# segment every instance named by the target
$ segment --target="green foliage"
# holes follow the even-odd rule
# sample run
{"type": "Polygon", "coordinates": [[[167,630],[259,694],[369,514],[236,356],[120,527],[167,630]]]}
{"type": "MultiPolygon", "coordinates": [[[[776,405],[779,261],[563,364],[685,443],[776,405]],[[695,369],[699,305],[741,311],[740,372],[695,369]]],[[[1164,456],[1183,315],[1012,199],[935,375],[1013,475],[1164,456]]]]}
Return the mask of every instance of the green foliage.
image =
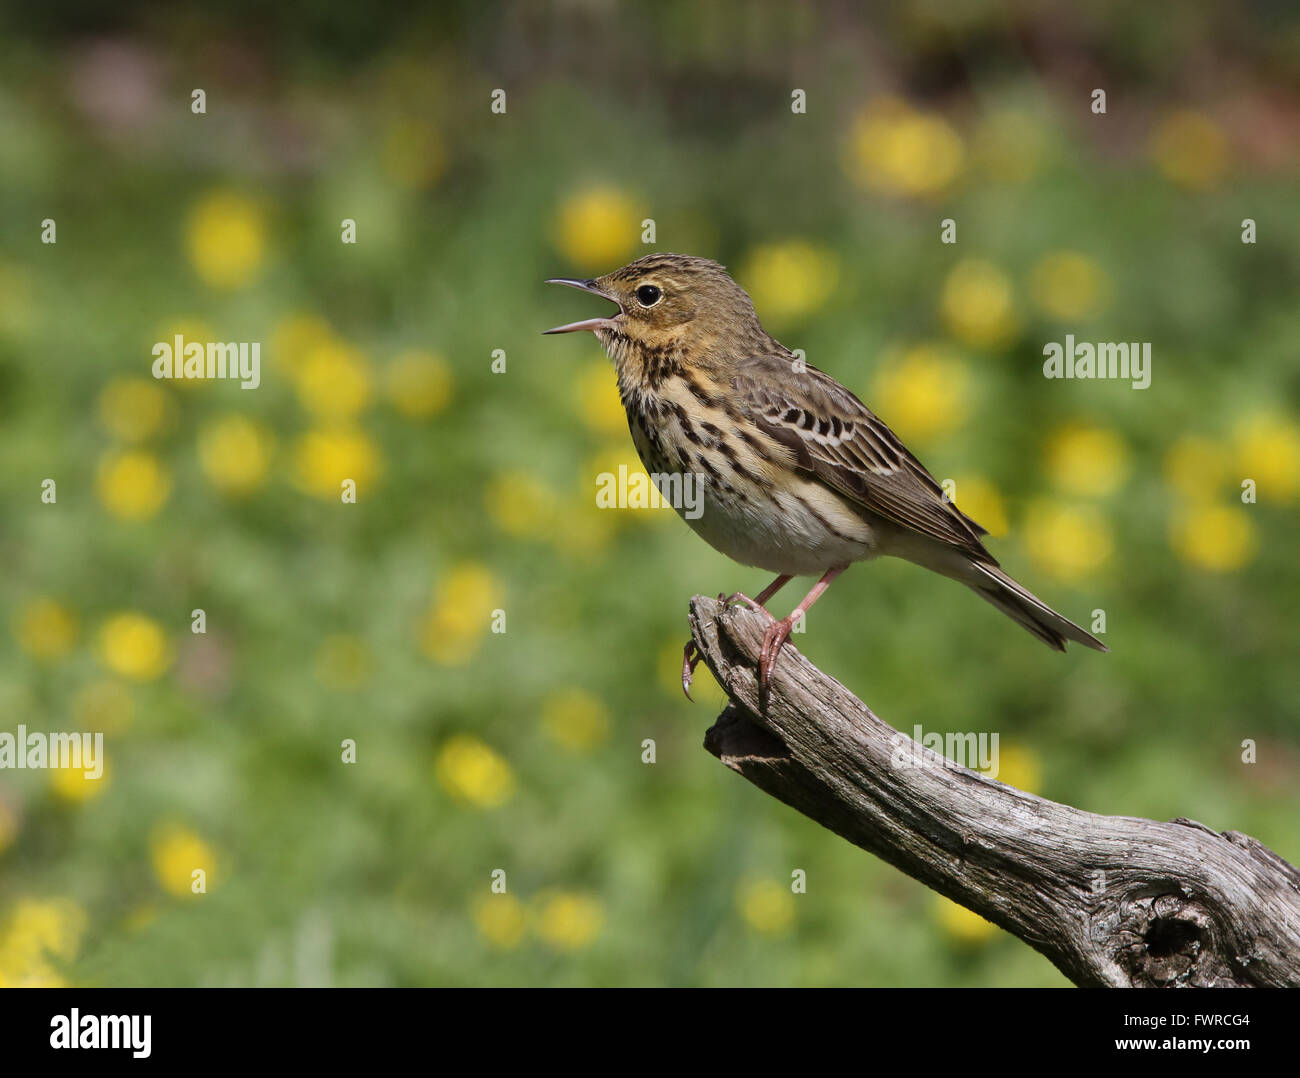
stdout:
{"type": "MultiPolygon", "coordinates": [[[[990,545],[1012,574],[1085,627],[1103,609],[1111,655],[1053,654],[955,584],[894,562],[855,567],[822,599],[793,643],[901,730],[999,732],[1006,779],[1095,812],[1195,819],[1252,834],[1294,862],[1298,857],[1297,559],[1296,181],[1249,137],[1163,88],[1163,59],[1145,56],[1154,84],[1093,117],[1080,90],[1041,82],[1021,57],[932,103],[868,94],[830,30],[800,16],[788,39],[828,58],[792,83],[808,90],[808,114],[791,114],[787,69],[765,62],[786,38],[774,6],[740,70],[723,67],[708,33],[674,55],[673,93],[642,69],[581,71],[555,56],[504,71],[471,51],[473,15],[448,16],[432,58],[395,37],[355,68],[339,34],[281,68],[255,47],[242,54],[246,77],[161,65],[194,26],[137,32],[117,54],[5,43],[10,78],[0,93],[0,542],[4,558],[0,729],[104,731],[108,776],[89,791],[46,772],[0,770],[0,982],[81,984],[1056,985],[1064,979],[1025,944],[969,922],[917,885],[729,775],[699,746],[721,694],[689,706],[674,683],[691,594],[759,590],[768,579],[711,551],[668,512],[596,510],[595,473],[633,459],[604,359],[590,338],[540,336],[548,326],[602,312],[543,278],[598,274],[654,248],[718,257],[752,293],[769,330],[864,397],[976,516],[1004,515],[1008,532],[990,545]],[[261,386],[153,380],[151,348],[179,331],[196,340],[261,342],[261,386]],[[1077,340],[1152,342],[1152,387],[1044,379],[1042,345],[1077,340]],[[208,90],[207,114],[189,112],[192,83],[208,90]],[[207,894],[189,893],[194,866],[208,870],[207,894]],[[1258,221],[1258,243],[1241,243],[1241,218],[1258,221]],[[957,244],[939,243],[942,219],[957,221],[957,244]],[[807,894],[789,894],[792,870],[807,872],[807,894]],[[506,870],[507,895],[490,894],[492,870],[506,870]],[[39,242],[44,218],[57,220],[57,244],[39,242]],[[1243,478],[1258,481],[1258,502],[1240,502],[1243,478]],[[356,505],[340,500],[342,478],[357,480],[356,505]],[[340,243],[342,220],[356,220],[358,243],[340,243]]],[[[926,23],[919,17],[889,31],[922,72],[926,23]]],[[[656,34],[686,18],[668,4],[656,34]]]]}

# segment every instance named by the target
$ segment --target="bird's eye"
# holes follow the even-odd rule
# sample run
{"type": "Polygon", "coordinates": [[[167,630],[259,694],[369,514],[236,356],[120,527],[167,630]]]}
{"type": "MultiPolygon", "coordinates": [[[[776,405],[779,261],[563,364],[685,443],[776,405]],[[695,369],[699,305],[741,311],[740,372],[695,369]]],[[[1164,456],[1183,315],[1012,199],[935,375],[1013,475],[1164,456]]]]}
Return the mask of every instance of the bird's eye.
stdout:
{"type": "Polygon", "coordinates": [[[638,301],[643,307],[650,307],[656,304],[662,298],[662,292],[657,286],[650,284],[645,284],[637,288],[635,294],[638,301]]]}

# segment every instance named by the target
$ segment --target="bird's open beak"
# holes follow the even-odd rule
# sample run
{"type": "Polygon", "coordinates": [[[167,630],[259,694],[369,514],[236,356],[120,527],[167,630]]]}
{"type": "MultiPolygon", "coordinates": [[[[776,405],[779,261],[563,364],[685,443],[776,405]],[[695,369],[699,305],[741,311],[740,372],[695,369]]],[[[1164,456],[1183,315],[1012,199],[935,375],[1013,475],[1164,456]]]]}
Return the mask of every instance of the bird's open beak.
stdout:
{"type": "MultiPolygon", "coordinates": [[[[598,329],[613,329],[614,325],[612,318],[594,318],[563,325],[544,331],[545,335],[581,331],[594,331],[598,329]]],[[[571,286],[617,303],[612,297],[600,289],[593,280],[557,278],[548,280],[544,283],[556,283],[571,286]]]]}

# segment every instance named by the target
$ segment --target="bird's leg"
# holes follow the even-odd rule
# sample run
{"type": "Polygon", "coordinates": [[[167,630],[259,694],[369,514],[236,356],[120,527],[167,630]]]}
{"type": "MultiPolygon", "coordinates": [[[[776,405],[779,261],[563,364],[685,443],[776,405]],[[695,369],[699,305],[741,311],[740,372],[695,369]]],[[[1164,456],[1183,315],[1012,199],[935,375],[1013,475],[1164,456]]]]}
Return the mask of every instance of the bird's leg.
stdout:
{"type": "MultiPolygon", "coordinates": [[[[776,619],[768,612],[763,604],[792,579],[791,575],[780,575],[753,600],[738,591],[724,598],[720,594],[719,599],[726,606],[739,599],[750,605],[751,609],[765,613],[774,623],[776,619]]],[[[683,654],[682,681],[683,690],[688,700],[692,700],[689,689],[693,679],[693,672],[701,657],[693,638],[686,643],[683,654]]]]}
{"type": "Polygon", "coordinates": [[[848,566],[838,566],[826,572],[800,603],[787,617],[768,626],[763,638],[759,659],[759,679],[760,701],[765,700],[769,686],[771,670],[795,623],[817,600],[829,586],[848,566]]]}

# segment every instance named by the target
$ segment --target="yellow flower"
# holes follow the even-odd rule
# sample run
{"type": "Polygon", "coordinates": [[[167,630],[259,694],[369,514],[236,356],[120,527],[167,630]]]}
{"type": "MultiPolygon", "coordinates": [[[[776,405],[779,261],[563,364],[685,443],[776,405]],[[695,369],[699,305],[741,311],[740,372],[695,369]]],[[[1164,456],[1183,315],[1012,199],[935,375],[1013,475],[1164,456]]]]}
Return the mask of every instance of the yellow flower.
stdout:
{"type": "Polygon", "coordinates": [[[526,924],[526,914],[523,904],[510,893],[481,896],[471,907],[471,916],[478,933],[493,947],[503,950],[513,949],[523,940],[526,924]]]}
{"type": "Polygon", "coordinates": [[[487,512],[496,525],[505,533],[518,538],[536,538],[548,529],[555,511],[555,495],[545,484],[527,472],[517,470],[494,476],[489,482],[485,494],[487,512]]]}
{"type": "Polygon", "coordinates": [[[878,408],[879,413],[903,439],[921,441],[947,433],[960,424],[967,412],[969,378],[964,364],[940,345],[920,344],[909,348],[896,360],[886,362],[876,376],[870,398],[878,408]]]}
{"type": "Polygon", "coordinates": [[[211,890],[215,881],[216,854],[211,845],[190,829],[177,825],[164,825],[155,829],[150,841],[151,861],[156,878],[166,892],[177,898],[196,897],[206,891],[196,890],[201,880],[207,892],[211,890]],[[205,875],[195,878],[195,871],[200,871],[205,875]]]}
{"type": "Polygon", "coordinates": [[[855,120],[851,129],[845,166],[849,177],[866,189],[894,195],[927,196],[938,194],[950,186],[957,177],[962,166],[964,153],[961,139],[952,127],[939,117],[920,112],[900,100],[890,98],[878,101],[867,107],[855,120]]]}
{"type": "Polygon", "coordinates": [[[316,674],[321,683],[331,689],[347,691],[361,687],[369,678],[373,661],[369,647],[364,640],[356,636],[335,633],[323,641],[316,655],[316,674]]]}
{"type": "Polygon", "coordinates": [[[769,879],[747,882],[738,889],[736,899],[738,908],[748,926],[754,931],[762,935],[775,937],[787,934],[793,925],[795,917],[795,903],[793,894],[788,887],[769,879]]]}
{"type": "Polygon", "coordinates": [[[750,253],[741,276],[764,319],[771,318],[775,323],[803,317],[822,307],[838,283],[839,269],[837,260],[831,252],[800,239],[791,240],[759,246],[750,253]]]}
{"type": "Polygon", "coordinates": [[[934,895],[932,901],[935,918],[943,929],[958,943],[970,946],[983,943],[997,935],[998,927],[967,908],[941,895],[934,895]]]}
{"type": "Polygon", "coordinates": [[[327,322],[315,315],[298,313],[287,317],[277,325],[273,331],[271,341],[271,354],[277,364],[290,373],[296,373],[308,356],[318,349],[333,343],[336,339],[333,331],[327,322]]]}
{"type": "Polygon", "coordinates": [[[266,232],[262,210],[251,200],[234,192],[220,191],[205,196],[190,212],[186,230],[186,240],[189,258],[201,280],[210,287],[221,289],[243,288],[254,280],[263,264],[266,232]]]}
{"type": "Polygon", "coordinates": [[[137,681],[148,681],[157,679],[171,663],[171,648],[159,624],[145,615],[132,612],[123,612],[115,615],[101,626],[98,636],[98,649],[101,662],[115,674],[137,681]]]}
{"type": "Polygon", "coordinates": [[[607,272],[627,260],[639,241],[642,218],[635,203],[623,192],[608,186],[597,186],[580,192],[567,199],[558,211],[558,247],[571,263],[586,267],[596,267],[602,272],[607,272]]]}
{"type": "Polygon", "coordinates": [[[122,377],[111,380],[101,392],[99,399],[99,411],[101,423],[114,437],[126,442],[141,442],[159,432],[170,417],[171,398],[157,382],[140,378],[122,377]]]}
{"type": "Polygon", "coordinates": [[[1261,500],[1288,503],[1294,500],[1300,492],[1300,427],[1276,415],[1261,412],[1246,416],[1236,424],[1233,432],[1238,466],[1241,470],[1241,479],[1254,479],[1258,487],[1258,496],[1261,500]]]}
{"type": "Polygon", "coordinates": [[[1220,127],[1209,117],[1195,111],[1183,110],[1170,115],[1155,130],[1151,139],[1151,151],[1160,170],[1169,180],[1192,191],[1206,191],[1216,186],[1226,173],[1229,163],[1228,142],[1220,127]]]}
{"type": "Polygon", "coordinates": [[[21,648],[34,658],[50,660],[60,658],[71,650],[76,641],[78,629],[76,619],[72,612],[51,598],[37,598],[26,603],[14,621],[13,632],[21,648]]]}
{"type": "Polygon", "coordinates": [[[426,622],[423,641],[425,653],[441,665],[460,665],[470,660],[477,652],[484,634],[489,631],[494,611],[501,607],[503,589],[497,577],[485,567],[477,563],[467,562],[453,567],[439,582],[431,612],[426,622]]]}
{"type": "Polygon", "coordinates": [[[1034,117],[1024,112],[1006,110],[988,114],[980,124],[974,139],[973,155],[985,171],[996,180],[1011,183],[1024,183],[1032,179],[1038,171],[1044,148],[1043,127],[1034,117]]]}
{"type": "Polygon", "coordinates": [[[1254,524],[1246,510],[1239,506],[1219,506],[1204,504],[1192,507],[1178,515],[1171,524],[1170,539],[1172,548],[1186,562],[1198,568],[1216,572],[1232,572],[1240,569],[1255,557],[1258,544],[1254,524]]]}
{"type": "Polygon", "coordinates": [[[1228,448],[1202,436],[1186,435],[1178,439],[1167,451],[1164,458],[1164,473],[1166,481],[1173,489],[1186,498],[1204,500],[1214,497],[1226,480],[1229,454],[1228,448]]]}
{"type": "Polygon", "coordinates": [[[1109,282],[1104,272],[1097,263],[1085,255],[1072,251],[1059,251],[1042,258],[1031,271],[1030,290],[1032,297],[1041,309],[1054,318],[1069,321],[1090,318],[1104,308],[1109,298],[1109,282]]]}
{"type": "Polygon", "coordinates": [[[671,519],[676,515],[668,501],[659,495],[634,447],[625,439],[605,446],[591,456],[579,479],[581,492],[595,507],[598,492],[607,488],[613,504],[598,506],[597,512],[616,521],[652,523],[671,519]],[[626,469],[626,499],[618,499],[620,468],[626,469]]]}
{"type": "Polygon", "coordinates": [[[411,350],[402,353],[395,358],[386,371],[386,382],[389,401],[398,413],[410,419],[422,419],[431,417],[443,411],[452,398],[452,379],[451,370],[441,356],[431,352],[411,350]]]}
{"type": "Polygon", "coordinates": [[[5,951],[3,938],[0,938],[0,988],[64,988],[69,987],[66,981],[55,969],[52,965],[43,959],[32,959],[25,961],[20,957],[13,957],[5,951]]]}
{"type": "Polygon", "coordinates": [[[589,428],[597,433],[615,435],[626,429],[627,419],[618,391],[617,379],[609,363],[603,360],[590,365],[577,376],[575,397],[580,417],[589,428]]]}
{"type": "Polygon", "coordinates": [[[140,450],[129,450],[121,452],[108,452],[101,457],[97,472],[96,491],[100,501],[112,514],[124,520],[139,521],[153,517],[169,497],[172,483],[168,471],[154,454],[140,450]]]}
{"type": "Polygon", "coordinates": [[[1099,496],[1110,494],[1120,487],[1127,478],[1130,468],[1129,452],[1122,438],[1115,431],[1076,424],[1059,428],[1048,442],[1046,453],[1046,468],[1054,483],[1066,493],[1099,496]]]}
{"type": "Polygon", "coordinates": [[[599,935],[604,923],[603,906],[595,896],[574,892],[557,892],[537,898],[536,932],[542,940],[557,950],[572,951],[586,947],[599,935]]]}
{"type": "Polygon", "coordinates": [[[1031,556],[1040,567],[1062,579],[1071,580],[1083,577],[1099,569],[1109,561],[1113,547],[1112,533],[1107,520],[1093,508],[1085,506],[1074,507],[1041,501],[1032,505],[1027,515],[1024,530],[1026,546],[1031,556]]]}
{"type": "Polygon", "coordinates": [[[65,963],[76,957],[88,921],[84,910],[70,899],[41,900],[24,898],[14,905],[0,929],[0,987],[63,987],[64,983],[53,962],[65,963]]]}
{"type": "Polygon", "coordinates": [[[230,415],[205,424],[198,434],[198,457],[202,470],[217,489],[228,495],[244,495],[260,487],[266,481],[273,444],[272,434],[265,427],[240,415],[230,415]]]}
{"type": "Polygon", "coordinates": [[[129,727],[133,717],[134,705],[129,689],[119,681],[106,678],[92,682],[81,689],[73,699],[72,708],[76,728],[83,730],[102,731],[106,734],[120,733],[129,727]]]}
{"type": "Polygon", "coordinates": [[[18,902],[10,913],[5,934],[11,940],[18,939],[39,950],[68,961],[76,955],[88,921],[84,910],[70,899],[57,899],[43,900],[25,899],[18,902]]]}
{"type": "Polygon", "coordinates": [[[996,487],[982,477],[974,476],[965,476],[954,479],[954,502],[961,511],[988,530],[990,535],[997,537],[1006,535],[1009,529],[1004,500],[996,487]]]}
{"type": "Polygon", "coordinates": [[[501,602],[501,587],[497,578],[490,570],[478,563],[464,562],[453,567],[441,580],[437,593],[438,605],[446,607],[458,619],[457,624],[466,629],[472,624],[486,628],[487,614],[501,602]]]}
{"type": "Polygon", "coordinates": [[[1009,279],[996,266],[984,261],[969,259],[956,264],[946,278],[940,301],[941,315],[948,330],[959,340],[969,345],[982,348],[995,348],[1008,342],[1018,332],[1018,323],[1014,308],[1012,288],[1009,279]]]}
{"type": "MultiPolygon", "coordinates": [[[[206,342],[219,340],[210,324],[196,318],[181,318],[158,328],[155,340],[172,346],[176,337],[181,336],[185,342],[206,342]]],[[[216,382],[205,379],[181,379],[170,380],[167,385],[185,392],[194,391],[200,387],[213,386],[216,382]]],[[[169,398],[169,412],[171,402],[169,398]]]]}
{"type": "Polygon", "coordinates": [[[1042,777],[1042,767],[1037,755],[1029,748],[1013,744],[1005,744],[1000,741],[997,754],[998,771],[994,778],[1003,783],[1031,793],[1038,793],[1041,785],[1042,777]]]}
{"type": "Polygon", "coordinates": [[[96,797],[103,793],[109,784],[110,772],[106,757],[96,761],[101,773],[96,778],[84,768],[67,767],[51,768],[49,776],[52,792],[59,798],[67,802],[80,803],[96,797]]]}
{"type": "Polygon", "coordinates": [[[599,697],[582,689],[573,688],[558,691],[547,697],[542,706],[542,725],[547,734],[562,746],[580,752],[590,751],[607,739],[610,725],[607,709],[599,697]]]}
{"type": "Polygon", "coordinates": [[[350,419],[367,407],[371,394],[370,373],[364,357],[359,351],[337,340],[330,340],[317,345],[304,356],[294,373],[296,389],[302,406],[308,411],[327,420],[350,419]]]}
{"type": "Polygon", "coordinates": [[[340,499],[343,479],[351,479],[356,483],[359,499],[380,474],[381,458],[378,448],[364,433],[345,429],[317,429],[302,435],[295,445],[295,483],[306,492],[326,499],[340,499]]]}
{"type": "Polygon", "coordinates": [[[447,155],[440,133],[424,118],[401,117],[391,122],[384,138],[381,159],[384,172],[402,187],[410,190],[421,191],[432,187],[445,171],[447,155]]]}
{"type": "Polygon", "coordinates": [[[558,552],[589,567],[606,552],[615,535],[617,515],[597,507],[588,481],[578,495],[568,499],[550,516],[549,538],[558,552]]]}
{"type": "Polygon", "coordinates": [[[435,764],[435,772],[438,782],[449,795],[458,800],[478,808],[495,808],[505,804],[513,795],[515,784],[514,773],[507,761],[477,737],[462,734],[449,737],[439,751],[435,764]]]}

